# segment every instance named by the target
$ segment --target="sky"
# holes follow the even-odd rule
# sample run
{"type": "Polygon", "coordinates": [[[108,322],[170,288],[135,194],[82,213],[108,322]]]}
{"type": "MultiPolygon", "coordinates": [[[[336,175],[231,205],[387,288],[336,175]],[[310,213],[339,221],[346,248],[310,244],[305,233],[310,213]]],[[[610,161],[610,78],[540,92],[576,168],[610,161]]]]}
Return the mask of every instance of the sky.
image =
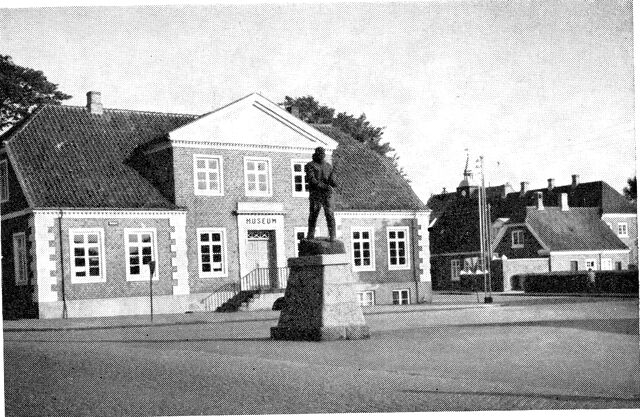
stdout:
{"type": "Polygon", "coordinates": [[[604,180],[620,191],[635,171],[632,1],[515,1],[454,1],[347,3],[336,2],[151,6],[18,8],[30,2],[13,2],[0,7],[0,53],[11,55],[16,64],[42,70],[49,79],[74,98],[64,104],[85,105],[87,90],[101,90],[104,107],[201,114],[255,91],[278,103],[286,96],[312,95],[321,103],[356,116],[364,112],[373,125],[385,127],[384,138],[396,151],[416,193],[426,202],[431,194],[454,190],[461,180],[465,162],[465,149],[469,149],[472,168],[479,155],[484,155],[486,183],[495,186],[509,181],[516,190],[522,180],[534,187],[544,187],[550,177],[559,185],[570,183],[572,174],[579,174],[582,182],[604,180]]]}

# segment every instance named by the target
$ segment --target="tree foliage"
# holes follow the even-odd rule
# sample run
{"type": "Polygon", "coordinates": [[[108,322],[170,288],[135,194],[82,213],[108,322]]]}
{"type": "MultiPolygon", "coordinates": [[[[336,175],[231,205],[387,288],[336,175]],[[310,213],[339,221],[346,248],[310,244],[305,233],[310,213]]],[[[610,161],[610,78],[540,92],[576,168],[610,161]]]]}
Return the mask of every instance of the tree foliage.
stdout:
{"type": "Polygon", "coordinates": [[[628,178],[627,182],[628,186],[624,188],[624,194],[626,198],[632,201],[636,201],[637,197],[637,179],[635,175],[633,178],[628,178]]]}
{"type": "Polygon", "coordinates": [[[59,104],[63,100],[68,100],[71,96],[58,90],[57,85],[48,81],[43,72],[14,64],[11,57],[7,55],[0,55],[0,132],[14,125],[24,118],[39,105],[47,103],[59,104]]]}
{"type": "Polygon", "coordinates": [[[391,160],[393,164],[403,177],[407,179],[406,175],[398,163],[398,157],[396,153],[389,157],[388,154],[394,151],[388,142],[382,142],[384,131],[384,127],[377,127],[372,125],[367,119],[363,112],[359,117],[342,112],[336,114],[336,110],[325,105],[321,105],[315,98],[309,95],[309,96],[294,98],[286,96],[284,102],[280,104],[289,109],[297,107],[300,119],[308,123],[326,124],[330,124],[338,128],[355,139],[365,144],[379,154],[391,160]]]}

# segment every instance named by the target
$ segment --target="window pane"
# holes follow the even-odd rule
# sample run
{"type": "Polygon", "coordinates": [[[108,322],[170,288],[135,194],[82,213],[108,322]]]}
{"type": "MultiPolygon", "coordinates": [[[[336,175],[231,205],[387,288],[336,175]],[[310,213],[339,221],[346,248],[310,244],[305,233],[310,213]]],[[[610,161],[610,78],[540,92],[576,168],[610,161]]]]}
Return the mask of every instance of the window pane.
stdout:
{"type": "Polygon", "coordinates": [[[133,265],[138,265],[140,263],[140,259],[139,256],[134,256],[130,257],[130,264],[133,265]]]}
{"type": "Polygon", "coordinates": [[[213,159],[211,159],[208,161],[209,169],[217,170],[217,160],[213,159]]]}
{"type": "Polygon", "coordinates": [[[151,234],[142,234],[142,242],[145,243],[150,243],[151,241],[151,234]]]}
{"type": "Polygon", "coordinates": [[[212,236],[212,241],[217,242],[221,241],[221,233],[213,233],[212,236]]]}
{"type": "Polygon", "coordinates": [[[97,258],[92,257],[90,258],[89,259],[89,266],[99,266],[99,259],[97,258]]]}
{"type": "Polygon", "coordinates": [[[85,259],[83,258],[75,258],[75,266],[80,267],[84,267],[85,265],[85,259]]]}
{"type": "Polygon", "coordinates": [[[83,257],[85,252],[84,248],[75,248],[74,251],[74,256],[77,257],[83,257]]]}
{"type": "Polygon", "coordinates": [[[360,232],[356,232],[358,231],[354,232],[353,233],[353,238],[355,239],[359,239],[360,237],[360,232]]]}
{"type": "Polygon", "coordinates": [[[255,170],[255,163],[251,161],[248,161],[247,164],[247,168],[250,172],[251,171],[255,170]]]}
{"type": "Polygon", "coordinates": [[[302,170],[302,164],[296,164],[298,163],[294,164],[294,172],[301,172],[302,170]]]}
{"type": "Polygon", "coordinates": [[[204,233],[200,235],[200,241],[203,242],[208,242],[209,240],[209,234],[205,233],[204,233]]]}
{"type": "Polygon", "coordinates": [[[257,170],[260,171],[265,171],[266,169],[266,164],[263,162],[259,162],[257,165],[257,170]]]}
{"type": "Polygon", "coordinates": [[[369,232],[362,232],[362,235],[363,239],[369,239],[369,232]]]}
{"type": "Polygon", "coordinates": [[[129,247],[129,254],[132,255],[137,255],[139,250],[140,249],[136,246],[132,246],[134,247],[129,247]]]}
{"type": "Polygon", "coordinates": [[[396,232],[394,231],[390,231],[389,233],[389,237],[393,239],[395,239],[396,236],[396,232]]]}
{"type": "Polygon", "coordinates": [[[266,184],[262,183],[260,183],[259,186],[259,190],[263,192],[266,192],[267,191],[267,187],[266,184]]]}
{"type": "Polygon", "coordinates": [[[201,252],[204,254],[208,254],[210,251],[210,246],[208,245],[201,245],[201,252]]]}
{"type": "Polygon", "coordinates": [[[92,276],[98,276],[100,275],[98,267],[91,267],[89,270],[89,275],[92,276]]]}
{"type": "Polygon", "coordinates": [[[138,266],[131,266],[130,269],[130,274],[133,275],[139,275],[140,273],[140,267],[138,266]]]}
{"type": "Polygon", "coordinates": [[[88,234],[87,237],[87,242],[90,243],[97,243],[98,241],[98,235],[96,234],[88,234]]]}
{"type": "Polygon", "coordinates": [[[206,167],[205,163],[206,163],[204,159],[198,159],[197,158],[196,163],[197,168],[202,169],[206,167]]]}
{"type": "Polygon", "coordinates": [[[397,237],[400,239],[404,239],[404,231],[398,231],[397,233],[397,237]]]}
{"type": "Polygon", "coordinates": [[[151,256],[147,255],[148,256],[143,256],[142,260],[145,265],[149,264],[151,262],[152,258],[151,256]]]}
{"type": "Polygon", "coordinates": [[[206,264],[202,264],[202,272],[210,272],[211,270],[211,265],[207,263],[206,264]]]}
{"type": "Polygon", "coordinates": [[[198,189],[201,190],[206,190],[207,188],[206,182],[198,182],[198,189]]]}
{"type": "Polygon", "coordinates": [[[206,180],[206,173],[202,172],[198,172],[197,175],[197,180],[202,181],[202,180],[206,180]]]}
{"type": "Polygon", "coordinates": [[[149,246],[145,247],[143,247],[142,250],[142,254],[145,255],[151,255],[151,247],[149,246]]]}
{"type": "Polygon", "coordinates": [[[74,243],[83,243],[84,241],[84,236],[82,235],[74,235],[73,239],[74,243]]]}
{"type": "Polygon", "coordinates": [[[210,261],[210,255],[208,254],[202,254],[202,262],[205,263],[209,263],[210,261]]]}
{"type": "Polygon", "coordinates": [[[138,241],[138,236],[135,234],[129,234],[128,239],[128,240],[130,243],[134,243],[138,241]]]}

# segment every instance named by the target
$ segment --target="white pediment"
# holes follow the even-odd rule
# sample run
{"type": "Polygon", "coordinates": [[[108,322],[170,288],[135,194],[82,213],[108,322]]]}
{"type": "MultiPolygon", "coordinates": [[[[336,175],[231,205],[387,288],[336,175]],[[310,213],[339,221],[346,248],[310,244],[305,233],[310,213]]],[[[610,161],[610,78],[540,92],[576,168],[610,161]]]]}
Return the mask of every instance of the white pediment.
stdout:
{"type": "Polygon", "coordinates": [[[330,152],[337,147],[337,142],[308,124],[295,117],[279,106],[258,94],[254,93],[210,113],[204,115],[190,123],[170,132],[169,136],[171,141],[190,142],[198,144],[209,144],[253,146],[294,149],[312,151],[317,147],[322,146],[330,152]]]}

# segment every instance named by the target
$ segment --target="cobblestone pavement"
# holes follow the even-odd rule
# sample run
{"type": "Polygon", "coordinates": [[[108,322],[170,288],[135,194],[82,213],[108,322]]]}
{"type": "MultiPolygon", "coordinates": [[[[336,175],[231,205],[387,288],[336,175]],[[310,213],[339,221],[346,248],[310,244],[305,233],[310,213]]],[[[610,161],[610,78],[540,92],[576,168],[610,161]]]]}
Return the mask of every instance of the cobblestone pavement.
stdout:
{"type": "Polygon", "coordinates": [[[637,299],[541,299],[528,303],[523,297],[491,308],[429,309],[384,309],[368,312],[366,319],[372,330],[371,340],[317,343],[269,341],[269,327],[275,325],[277,316],[244,313],[229,320],[223,318],[202,323],[200,319],[173,325],[57,331],[13,331],[4,333],[6,415],[161,415],[421,411],[614,408],[640,409],[640,367],[637,299]]]}

